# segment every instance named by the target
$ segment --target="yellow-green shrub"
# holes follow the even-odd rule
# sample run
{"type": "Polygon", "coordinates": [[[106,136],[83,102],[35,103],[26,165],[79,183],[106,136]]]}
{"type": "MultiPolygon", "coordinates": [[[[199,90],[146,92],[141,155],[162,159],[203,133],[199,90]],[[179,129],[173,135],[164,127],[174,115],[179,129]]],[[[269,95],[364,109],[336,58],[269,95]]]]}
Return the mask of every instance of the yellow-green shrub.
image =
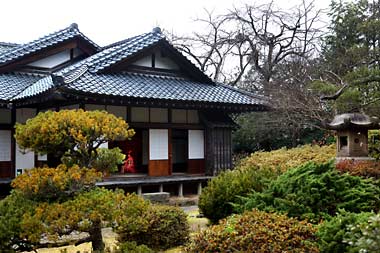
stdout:
{"type": "Polygon", "coordinates": [[[241,215],[234,215],[196,235],[187,249],[188,252],[258,252],[263,253],[302,252],[314,253],[319,252],[314,234],[317,230],[312,224],[292,218],[289,218],[285,215],[273,213],[268,213],[256,210],[252,210],[241,215]]]}
{"type": "Polygon", "coordinates": [[[116,116],[105,111],[85,111],[81,109],[77,110],[62,110],[58,112],[46,111],[48,112],[40,113],[35,117],[30,119],[24,124],[15,123],[15,138],[20,148],[25,149],[29,149],[41,154],[50,154],[60,159],[63,155],[71,157],[76,163],[82,167],[88,167],[96,157],[96,149],[103,143],[115,140],[122,140],[130,138],[135,134],[134,130],[129,128],[128,124],[121,118],[117,118],[116,116]]]}
{"type": "Polygon", "coordinates": [[[310,145],[306,145],[294,148],[288,149],[284,148],[276,150],[269,152],[256,152],[251,155],[247,158],[242,161],[240,165],[241,169],[248,169],[255,166],[262,167],[266,167],[275,170],[279,170],[282,172],[284,172],[290,168],[297,167],[306,163],[312,161],[316,163],[324,163],[334,158],[336,154],[335,144],[326,146],[310,145]]]}
{"type": "Polygon", "coordinates": [[[14,179],[11,184],[14,188],[22,192],[28,198],[36,200],[50,201],[59,199],[66,198],[84,189],[94,188],[96,182],[101,179],[101,173],[93,169],[81,168],[77,165],[69,167],[62,164],[55,168],[35,168],[28,170],[23,174],[14,179]]]}

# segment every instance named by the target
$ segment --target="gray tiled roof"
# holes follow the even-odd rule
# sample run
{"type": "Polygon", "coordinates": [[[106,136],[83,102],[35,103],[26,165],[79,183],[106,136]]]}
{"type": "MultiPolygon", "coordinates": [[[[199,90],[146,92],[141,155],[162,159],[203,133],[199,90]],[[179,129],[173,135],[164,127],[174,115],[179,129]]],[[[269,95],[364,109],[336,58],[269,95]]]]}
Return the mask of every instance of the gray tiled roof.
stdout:
{"type": "Polygon", "coordinates": [[[28,43],[19,45],[1,54],[0,55],[0,65],[10,62],[22,57],[38,51],[45,48],[49,47],[75,37],[80,37],[85,40],[92,44],[94,47],[99,49],[99,46],[97,45],[80,32],[76,24],[73,24],[68,27],[59,31],[50,34],[28,43]]]}
{"type": "Polygon", "coordinates": [[[19,44],[12,43],[0,42],[0,55],[8,51],[17,46],[19,46],[19,44]]]}
{"type": "MultiPolygon", "coordinates": [[[[125,98],[185,101],[213,103],[221,103],[239,105],[261,105],[265,104],[262,98],[238,90],[225,85],[208,82],[209,79],[199,79],[207,81],[197,81],[193,79],[160,75],[141,74],[124,72],[120,73],[104,73],[100,71],[142,52],[148,47],[152,47],[161,41],[167,42],[159,29],[155,28],[152,32],[147,33],[103,47],[99,52],[81,61],[56,72],[51,75],[43,77],[39,76],[32,80],[24,81],[18,81],[23,84],[16,88],[10,88],[13,92],[8,92],[6,87],[2,95],[1,81],[0,77],[0,99],[15,101],[38,95],[48,91],[55,87],[59,87],[66,91],[85,93],[89,95],[103,95],[123,97],[125,98]]],[[[11,59],[12,55],[17,53],[24,54],[45,46],[50,43],[58,43],[58,39],[51,39],[52,37],[63,39],[73,36],[79,32],[76,26],[72,26],[59,32],[53,36],[49,35],[37,41],[19,47],[19,50],[12,50],[11,53],[0,54],[0,59],[11,59]]],[[[4,74],[1,76],[12,76],[17,74],[4,74]]],[[[186,65],[188,60],[183,56],[186,65]]],[[[190,72],[196,66],[192,66],[190,72]]]]}
{"type": "Polygon", "coordinates": [[[116,74],[94,74],[86,73],[73,82],[66,85],[67,88],[90,93],[137,98],[149,98],[154,99],[177,100],[203,102],[227,103],[238,104],[254,104],[261,103],[261,101],[248,96],[221,85],[213,85],[196,82],[180,78],[130,73],[116,74]]]}
{"type": "MultiPolygon", "coordinates": [[[[89,57],[80,63],[79,65],[86,64],[89,68],[92,73],[96,73],[131,56],[148,47],[153,45],[159,41],[165,39],[163,35],[159,32],[151,32],[147,33],[119,42],[109,45],[103,48],[103,50],[89,57]]],[[[78,65],[71,68],[67,68],[64,72],[74,69],[78,65]]]]}
{"type": "Polygon", "coordinates": [[[0,74],[0,100],[10,100],[15,96],[17,95],[25,89],[33,84],[42,78],[43,78],[43,76],[34,74],[22,73],[8,73],[6,74],[0,74]]]}
{"type": "MultiPolygon", "coordinates": [[[[95,74],[86,72],[75,80],[60,86],[75,91],[83,92],[91,94],[119,96],[133,98],[141,98],[188,101],[216,103],[242,104],[247,105],[258,105],[263,104],[263,100],[257,97],[247,95],[234,89],[224,85],[214,84],[207,84],[196,82],[182,78],[153,75],[131,73],[113,74],[95,74]]],[[[26,89],[14,99],[20,99],[39,94],[54,86],[51,78],[44,78],[26,89]]]]}

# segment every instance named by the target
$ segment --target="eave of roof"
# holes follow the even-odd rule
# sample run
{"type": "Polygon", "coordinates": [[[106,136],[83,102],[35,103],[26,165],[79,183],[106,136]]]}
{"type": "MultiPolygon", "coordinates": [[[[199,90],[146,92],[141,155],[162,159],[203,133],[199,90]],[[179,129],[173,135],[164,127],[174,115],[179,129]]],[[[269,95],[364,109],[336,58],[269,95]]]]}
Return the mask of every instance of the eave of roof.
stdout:
{"type": "Polygon", "coordinates": [[[68,93],[73,93],[86,94],[89,96],[108,96],[129,99],[146,99],[150,100],[181,101],[185,103],[207,103],[232,105],[241,106],[257,106],[264,107],[268,106],[267,102],[262,97],[245,94],[227,86],[217,85],[211,85],[193,81],[182,78],[158,76],[132,73],[112,74],[95,74],[88,72],[84,68],[68,76],[50,76],[43,78],[27,88],[12,100],[22,100],[39,95],[53,88],[58,88],[68,93]]]}
{"type": "Polygon", "coordinates": [[[45,76],[41,75],[28,73],[7,73],[5,74],[0,74],[0,98],[3,102],[7,101],[11,101],[14,97],[21,93],[26,89],[45,76]]]}

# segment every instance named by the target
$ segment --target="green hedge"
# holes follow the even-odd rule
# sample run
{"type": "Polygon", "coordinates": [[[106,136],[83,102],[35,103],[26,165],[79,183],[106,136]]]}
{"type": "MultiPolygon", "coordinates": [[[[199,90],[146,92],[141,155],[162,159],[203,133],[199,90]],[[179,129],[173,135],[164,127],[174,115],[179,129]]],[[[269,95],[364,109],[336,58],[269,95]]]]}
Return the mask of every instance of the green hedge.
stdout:
{"type": "Polygon", "coordinates": [[[345,239],[350,246],[351,246],[348,252],[353,253],[376,253],[380,252],[380,215],[378,214],[370,217],[365,221],[358,224],[352,224],[348,227],[348,231],[347,236],[345,239]]]}
{"type": "Polygon", "coordinates": [[[209,182],[208,186],[204,188],[199,198],[199,207],[204,216],[208,218],[212,223],[216,223],[220,219],[224,218],[233,213],[233,206],[230,204],[237,201],[239,196],[244,196],[253,190],[258,191],[262,191],[272,179],[276,178],[278,174],[270,170],[263,168],[255,167],[254,169],[246,170],[239,169],[234,171],[229,171],[221,173],[220,175],[209,182]]]}
{"type": "Polygon", "coordinates": [[[380,203],[380,189],[374,185],[372,180],[368,179],[364,179],[346,174],[341,175],[335,168],[334,163],[329,163],[319,164],[311,163],[292,169],[280,176],[275,180],[262,192],[253,192],[246,197],[242,198],[240,204],[235,206],[237,211],[241,212],[255,208],[268,211],[277,211],[286,213],[291,217],[298,217],[302,219],[308,219],[313,222],[318,222],[322,219],[328,219],[336,214],[339,209],[345,209],[346,211],[358,213],[363,212],[378,211],[380,203]]]}
{"type": "Polygon", "coordinates": [[[23,215],[27,212],[32,212],[37,204],[26,198],[20,193],[13,190],[10,195],[0,201],[0,252],[13,252],[15,248],[24,246],[27,247],[20,250],[32,250],[29,243],[23,243],[23,237],[21,236],[22,228],[21,224],[23,215]]]}
{"type": "Polygon", "coordinates": [[[130,241],[132,242],[125,242],[118,245],[118,249],[111,252],[116,253],[153,253],[155,252],[145,245],[139,245],[134,241],[130,241]]]}
{"type": "Polygon", "coordinates": [[[211,222],[215,223],[220,219],[224,218],[233,213],[233,208],[232,203],[238,202],[239,196],[244,196],[253,191],[260,192],[267,187],[268,183],[290,168],[301,165],[309,161],[322,162],[326,162],[332,159],[335,154],[335,149],[333,145],[327,146],[316,146],[307,145],[291,149],[282,149],[269,152],[258,152],[254,153],[249,157],[240,162],[239,167],[234,170],[224,172],[209,182],[208,186],[204,188],[199,200],[199,207],[201,211],[211,222]]]}
{"type": "Polygon", "coordinates": [[[134,241],[139,245],[143,244],[155,250],[162,250],[182,245],[188,242],[189,236],[189,224],[188,226],[187,216],[182,209],[176,207],[156,205],[151,205],[139,218],[136,222],[133,220],[129,220],[129,222],[120,224],[117,230],[120,242],[134,241]]]}
{"type": "Polygon", "coordinates": [[[343,210],[338,213],[339,214],[330,220],[324,222],[319,225],[317,234],[316,234],[319,239],[318,243],[321,252],[328,253],[335,253],[348,252],[353,249],[346,240],[349,236],[349,226],[360,224],[364,222],[367,222],[369,217],[375,214],[367,212],[359,213],[350,213],[343,210]]]}

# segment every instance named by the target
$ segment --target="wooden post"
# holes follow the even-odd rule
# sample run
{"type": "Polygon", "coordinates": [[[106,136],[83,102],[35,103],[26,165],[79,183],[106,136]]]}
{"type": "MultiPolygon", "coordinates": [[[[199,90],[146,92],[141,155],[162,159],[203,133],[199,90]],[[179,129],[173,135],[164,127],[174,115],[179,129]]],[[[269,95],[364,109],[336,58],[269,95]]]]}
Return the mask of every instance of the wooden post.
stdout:
{"type": "Polygon", "coordinates": [[[159,192],[163,192],[163,184],[160,184],[159,187],[159,192]]]}
{"type": "Polygon", "coordinates": [[[198,196],[201,195],[202,189],[202,183],[200,182],[198,183],[198,187],[197,194],[198,196]]]}
{"type": "Polygon", "coordinates": [[[138,185],[137,192],[137,193],[140,197],[142,194],[142,186],[140,185],[138,185]]]}
{"type": "Polygon", "coordinates": [[[178,197],[183,197],[183,185],[184,184],[180,183],[178,189],[178,197]]]}

